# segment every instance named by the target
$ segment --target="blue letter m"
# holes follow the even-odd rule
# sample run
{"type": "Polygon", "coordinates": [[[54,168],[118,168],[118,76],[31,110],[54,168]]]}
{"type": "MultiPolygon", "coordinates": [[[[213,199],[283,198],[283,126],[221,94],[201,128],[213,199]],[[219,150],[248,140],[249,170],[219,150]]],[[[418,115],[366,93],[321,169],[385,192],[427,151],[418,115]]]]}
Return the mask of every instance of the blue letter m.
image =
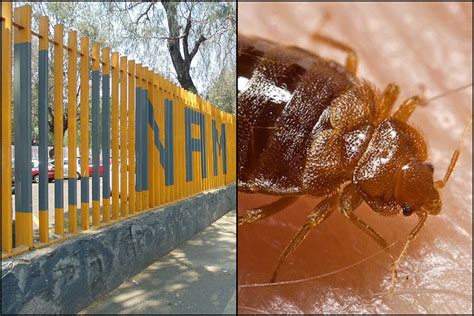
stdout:
{"type": "Polygon", "coordinates": [[[223,171],[225,175],[227,173],[226,154],[226,138],[225,125],[223,122],[221,125],[221,131],[220,142],[219,140],[218,131],[216,125],[216,121],[212,119],[212,126],[213,148],[213,157],[214,175],[217,176],[218,174],[218,168],[217,147],[219,151],[219,156],[222,156],[223,166],[223,171]]]}

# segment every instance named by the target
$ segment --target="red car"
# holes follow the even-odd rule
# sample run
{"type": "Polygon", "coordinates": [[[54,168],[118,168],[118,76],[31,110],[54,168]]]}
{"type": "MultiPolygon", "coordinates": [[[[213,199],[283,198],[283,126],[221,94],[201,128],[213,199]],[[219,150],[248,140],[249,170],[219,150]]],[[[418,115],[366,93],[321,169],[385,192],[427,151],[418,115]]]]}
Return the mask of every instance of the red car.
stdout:
{"type": "MultiPolygon", "coordinates": [[[[63,178],[66,179],[69,177],[68,173],[69,168],[69,164],[68,159],[64,159],[63,162],[63,178]]],[[[51,166],[51,171],[53,175],[53,179],[54,178],[55,164],[55,160],[53,159],[49,161],[49,163],[51,166]]],[[[76,168],[76,179],[80,179],[81,177],[79,165],[79,163],[77,163],[76,168]]]]}
{"type": "MultiPolygon", "coordinates": [[[[68,159],[64,159],[63,162],[64,163],[63,168],[64,175],[63,176],[64,178],[68,178],[68,168],[69,166],[68,159]]],[[[80,170],[81,172],[80,158],[77,159],[76,169],[77,175],[77,179],[80,179],[82,175],[81,176],[80,170]]],[[[54,160],[50,160],[49,163],[51,167],[51,170],[50,169],[50,167],[48,167],[48,172],[51,171],[52,178],[54,178],[54,160]]],[[[89,177],[92,177],[93,167],[92,162],[93,161],[89,160],[89,177]]],[[[99,168],[99,176],[103,176],[103,167],[102,163],[100,163],[99,168]]]]}
{"type": "MultiPolygon", "coordinates": [[[[32,163],[32,170],[31,168],[32,176],[32,181],[35,183],[39,183],[39,161],[37,160],[33,160],[32,163]]],[[[50,180],[54,179],[54,166],[48,163],[48,180],[50,180]]]]}
{"type": "MultiPolygon", "coordinates": [[[[89,176],[92,176],[93,174],[93,164],[91,159],[89,159],[89,176]]],[[[102,177],[103,175],[103,165],[101,162],[99,165],[99,176],[102,177]]]]}
{"type": "MultiPolygon", "coordinates": [[[[89,168],[88,173],[89,171],[89,177],[92,177],[93,173],[93,166],[92,159],[89,159],[89,168]]],[[[100,161],[99,166],[99,176],[102,177],[103,175],[103,165],[100,161]]],[[[78,158],[78,166],[80,166],[80,158],[78,158]]],[[[110,164],[110,159],[109,162],[110,164]]]]}

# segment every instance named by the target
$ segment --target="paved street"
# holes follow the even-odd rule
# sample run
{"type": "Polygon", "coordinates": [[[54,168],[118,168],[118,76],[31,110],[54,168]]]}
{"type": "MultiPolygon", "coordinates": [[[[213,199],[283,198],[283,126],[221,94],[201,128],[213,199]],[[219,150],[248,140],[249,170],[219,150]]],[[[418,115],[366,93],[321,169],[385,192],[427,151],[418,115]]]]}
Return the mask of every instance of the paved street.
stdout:
{"type": "Polygon", "coordinates": [[[126,281],[104,298],[100,299],[79,314],[96,314],[100,313],[113,314],[124,314],[139,313],[150,314],[173,313],[177,314],[190,313],[202,313],[235,314],[236,308],[236,211],[233,210],[208,227],[197,235],[145,269],[145,270],[126,281]]]}

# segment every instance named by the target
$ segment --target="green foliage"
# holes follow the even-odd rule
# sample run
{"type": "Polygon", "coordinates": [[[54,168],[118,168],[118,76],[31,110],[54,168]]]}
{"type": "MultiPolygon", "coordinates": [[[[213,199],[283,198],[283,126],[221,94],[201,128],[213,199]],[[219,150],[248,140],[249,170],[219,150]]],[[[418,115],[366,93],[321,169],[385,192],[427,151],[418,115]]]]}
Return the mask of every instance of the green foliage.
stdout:
{"type": "Polygon", "coordinates": [[[207,99],[213,104],[218,107],[227,112],[235,114],[236,110],[236,73],[235,68],[231,69],[224,69],[214,82],[210,88],[207,99]]]}

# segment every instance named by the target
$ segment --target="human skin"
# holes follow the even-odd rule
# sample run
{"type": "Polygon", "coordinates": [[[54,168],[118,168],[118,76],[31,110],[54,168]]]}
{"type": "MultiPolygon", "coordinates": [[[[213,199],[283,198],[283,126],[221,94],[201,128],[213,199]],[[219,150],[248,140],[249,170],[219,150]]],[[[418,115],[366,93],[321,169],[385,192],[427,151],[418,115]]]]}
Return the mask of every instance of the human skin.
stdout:
{"type": "MultiPolygon", "coordinates": [[[[267,285],[280,254],[320,199],[305,196],[281,212],[261,221],[238,227],[238,313],[472,313],[472,137],[470,132],[462,145],[460,158],[449,182],[442,192],[443,208],[439,215],[430,217],[399,266],[396,287],[392,296],[386,295],[391,282],[390,261],[376,243],[336,211],[324,222],[317,227],[281,268],[276,285],[267,285]],[[302,281],[290,284],[278,284],[279,281],[302,281]],[[317,277],[306,281],[301,279],[317,277]]],[[[321,32],[353,47],[359,56],[358,76],[371,80],[380,91],[389,83],[396,83],[402,89],[395,108],[405,99],[421,92],[420,84],[425,87],[425,96],[429,98],[472,82],[472,3],[300,3],[239,3],[239,33],[259,36],[278,42],[296,45],[343,63],[345,54],[311,41],[310,34],[317,29],[324,14],[329,13],[330,19],[324,26],[321,32]]],[[[431,102],[426,106],[417,108],[409,120],[409,124],[417,128],[424,136],[430,149],[430,162],[435,166],[434,179],[442,178],[472,113],[472,86],[431,102]]],[[[364,203],[357,209],[356,214],[378,231],[393,246],[389,249],[395,256],[400,253],[408,235],[417,222],[415,216],[385,217],[378,215],[364,203]]],[[[261,206],[273,201],[277,197],[239,193],[238,202],[239,215],[248,209],[261,206]]]]}

